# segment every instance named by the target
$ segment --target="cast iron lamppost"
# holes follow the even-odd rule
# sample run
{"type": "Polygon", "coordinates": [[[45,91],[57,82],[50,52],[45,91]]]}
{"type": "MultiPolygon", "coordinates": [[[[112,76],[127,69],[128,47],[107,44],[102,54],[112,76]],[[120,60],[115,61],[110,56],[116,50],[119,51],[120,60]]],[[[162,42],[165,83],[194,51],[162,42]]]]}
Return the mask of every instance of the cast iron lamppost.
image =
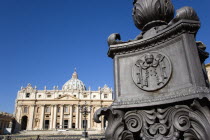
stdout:
{"type": "Polygon", "coordinates": [[[87,116],[90,112],[91,113],[92,106],[88,107],[87,103],[85,100],[85,104],[81,105],[79,105],[79,109],[84,118],[84,122],[83,127],[84,125],[84,130],[82,134],[83,139],[84,138],[88,138],[87,125],[87,116]]]}

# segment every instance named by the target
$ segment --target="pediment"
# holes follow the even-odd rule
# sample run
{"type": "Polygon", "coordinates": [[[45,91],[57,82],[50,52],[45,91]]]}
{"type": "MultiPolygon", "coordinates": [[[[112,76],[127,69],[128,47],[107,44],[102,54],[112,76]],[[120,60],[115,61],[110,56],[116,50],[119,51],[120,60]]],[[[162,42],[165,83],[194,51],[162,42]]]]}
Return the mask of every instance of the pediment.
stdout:
{"type": "Polygon", "coordinates": [[[74,97],[75,96],[64,94],[66,95],[63,95],[59,97],[55,98],[57,99],[62,100],[78,100],[78,98],[74,97]]]}

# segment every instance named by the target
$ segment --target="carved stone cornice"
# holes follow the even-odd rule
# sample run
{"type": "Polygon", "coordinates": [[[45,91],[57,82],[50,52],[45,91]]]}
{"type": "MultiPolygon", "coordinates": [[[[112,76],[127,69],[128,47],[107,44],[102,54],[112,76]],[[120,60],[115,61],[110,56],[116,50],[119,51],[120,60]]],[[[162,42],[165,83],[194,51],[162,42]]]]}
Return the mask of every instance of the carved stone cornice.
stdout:
{"type": "Polygon", "coordinates": [[[113,108],[117,108],[132,107],[142,107],[147,105],[148,106],[164,104],[169,103],[176,101],[180,101],[192,99],[196,98],[200,98],[201,99],[205,97],[209,99],[210,101],[210,92],[209,88],[205,87],[190,87],[192,88],[187,88],[183,89],[173,92],[169,92],[168,95],[161,96],[163,95],[160,94],[157,98],[151,99],[141,99],[137,97],[135,98],[119,99],[114,101],[112,105],[113,108]]]}
{"type": "MultiPolygon", "coordinates": [[[[110,47],[108,51],[108,56],[112,58],[114,58],[115,55],[127,54],[144,50],[154,47],[172,39],[184,33],[196,34],[198,30],[200,27],[200,22],[191,20],[182,19],[174,24],[165,28],[165,29],[158,32],[157,33],[156,35],[149,38],[142,39],[138,40],[129,41],[127,42],[123,42],[117,43],[119,41],[112,41],[116,43],[115,44],[110,44],[110,47]]],[[[114,37],[111,39],[115,39],[114,37]]],[[[113,34],[112,35],[113,37],[113,34]]]]}

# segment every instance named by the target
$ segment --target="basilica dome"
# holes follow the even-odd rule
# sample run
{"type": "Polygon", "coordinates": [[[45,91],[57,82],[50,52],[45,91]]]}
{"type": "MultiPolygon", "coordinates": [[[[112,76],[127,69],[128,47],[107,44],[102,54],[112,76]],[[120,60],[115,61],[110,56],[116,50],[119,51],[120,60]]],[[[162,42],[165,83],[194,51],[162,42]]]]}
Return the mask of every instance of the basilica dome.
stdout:
{"type": "Polygon", "coordinates": [[[62,90],[68,91],[69,90],[85,90],[86,88],[84,84],[81,80],[78,79],[78,75],[76,71],[74,71],[73,75],[72,73],[72,78],[65,83],[62,88],[62,90]]]}

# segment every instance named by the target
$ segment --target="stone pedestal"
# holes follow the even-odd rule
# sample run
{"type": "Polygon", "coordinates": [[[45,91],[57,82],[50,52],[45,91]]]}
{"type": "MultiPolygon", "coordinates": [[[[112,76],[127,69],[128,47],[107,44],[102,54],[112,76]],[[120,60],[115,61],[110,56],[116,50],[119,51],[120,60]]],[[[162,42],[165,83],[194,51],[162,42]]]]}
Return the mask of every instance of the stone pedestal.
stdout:
{"type": "Polygon", "coordinates": [[[107,140],[173,140],[185,139],[188,140],[206,140],[210,139],[210,108],[209,100],[210,96],[209,84],[204,65],[204,61],[209,55],[205,50],[205,45],[201,42],[196,42],[195,37],[200,25],[199,19],[195,11],[190,7],[185,7],[178,10],[174,18],[174,11],[172,3],[168,0],[151,1],[147,0],[134,0],[133,16],[135,25],[143,32],[133,40],[125,42],[120,40],[121,38],[119,34],[113,34],[109,36],[108,41],[109,47],[108,56],[113,58],[114,63],[115,85],[115,90],[116,98],[111,106],[107,108],[100,108],[94,115],[94,121],[100,122],[99,117],[103,114],[108,121],[108,125],[105,134],[107,140]]]}

